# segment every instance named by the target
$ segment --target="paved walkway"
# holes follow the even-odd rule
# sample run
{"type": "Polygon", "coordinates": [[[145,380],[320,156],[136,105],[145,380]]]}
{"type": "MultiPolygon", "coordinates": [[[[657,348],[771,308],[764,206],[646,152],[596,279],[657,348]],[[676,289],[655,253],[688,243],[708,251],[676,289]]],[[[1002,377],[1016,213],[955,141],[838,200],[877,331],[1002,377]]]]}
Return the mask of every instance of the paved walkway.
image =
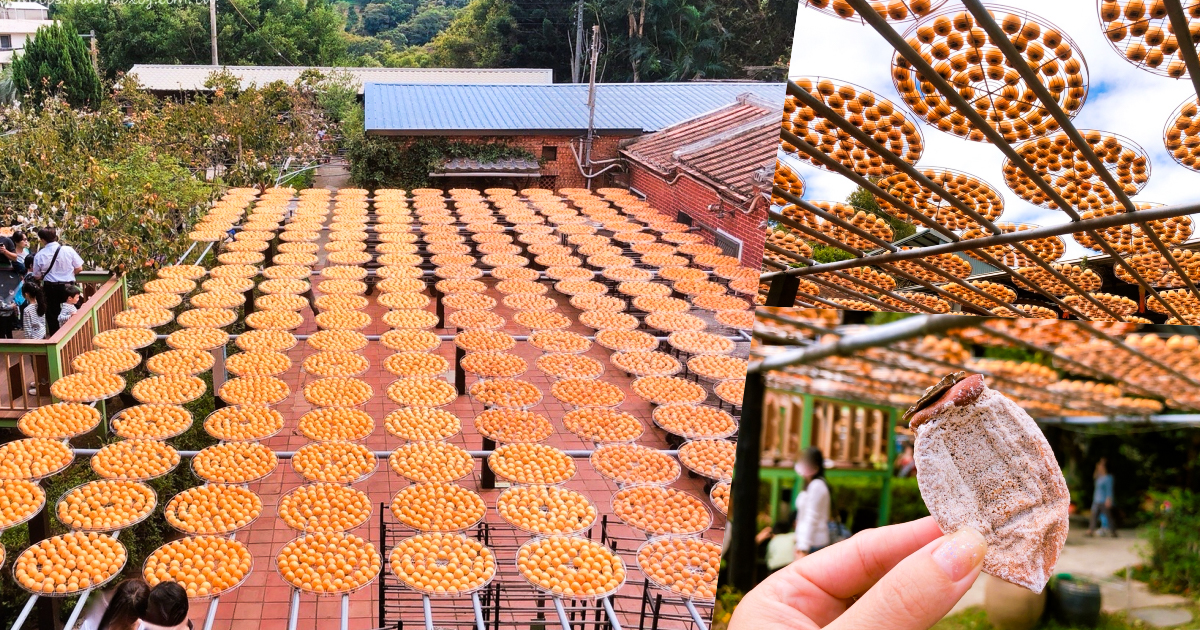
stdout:
{"type": "MultiPolygon", "coordinates": [[[[1110,612],[1154,606],[1169,606],[1182,604],[1190,601],[1181,596],[1156,594],[1149,591],[1144,583],[1133,581],[1129,585],[1113,575],[1119,570],[1142,562],[1141,551],[1144,541],[1140,540],[1134,530],[1120,530],[1117,538],[1098,537],[1089,538],[1084,535],[1087,529],[1073,522],[1067,542],[1055,568],[1055,573],[1068,573],[1089,578],[1100,583],[1103,609],[1110,612]]],[[[981,576],[950,613],[954,614],[972,606],[982,606],[984,599],[984,586],[987,576],[981,576]]]]}

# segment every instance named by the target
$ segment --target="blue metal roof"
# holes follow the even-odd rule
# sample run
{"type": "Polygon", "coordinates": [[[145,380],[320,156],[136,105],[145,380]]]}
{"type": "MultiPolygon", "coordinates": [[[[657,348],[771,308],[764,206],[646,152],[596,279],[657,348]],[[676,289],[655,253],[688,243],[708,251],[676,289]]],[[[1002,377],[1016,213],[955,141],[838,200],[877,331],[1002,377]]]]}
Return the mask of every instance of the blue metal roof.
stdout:
{"type": "MultiPolygon", "coordinates": [[[[588,128],[588,84],[514,85],[458,85],[369,83],[364,86],[365,131],[373,135],[508,135],[538,133],[580,133],[588,128]]],[[[656,131],[730,105],[740,95],[748,93],[769,101],[783,103],[786,85],[779,83],[635,83],[631,84],[597,84],[595,129],[600,132],[644,133],[656,131]]]]}

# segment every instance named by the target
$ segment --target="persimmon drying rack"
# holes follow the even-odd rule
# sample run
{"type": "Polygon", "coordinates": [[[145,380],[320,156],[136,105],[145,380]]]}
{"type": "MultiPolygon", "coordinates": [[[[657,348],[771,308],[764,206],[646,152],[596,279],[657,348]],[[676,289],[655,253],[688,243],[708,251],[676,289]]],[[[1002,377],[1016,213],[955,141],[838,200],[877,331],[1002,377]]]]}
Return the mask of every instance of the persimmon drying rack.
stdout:
{"type": "MultiPolygon", "coordinates": [[[[905,310],[921,313],[935,312],[929,307],[845,273],[849,269],[873,265],[928,292],[972,312],[982,312],[980,307],[895,267],[894,262],[909,261],[980,298],[984,304],[995,303],[1020,317],[1033,317],[1013,305],[922,259],[935,255],[971,251],[971,255],[1001,271],[1015,289],[1020,280],[1063,311],[1081,320],[1093,319],[985,251],[988,246],[1010,246],[1115,322],[1125,319],[1027,248],[1026,241],[1086,231],[1114,265],[1122,268],[1147,298],[1160,304],[1169,315],[1184,324],[1200,318],[1184,316],[1096,230],[1129,224],[1139,226],[1194,300],[1200,301],[1200,289],[1146,222],[1200,213],[1200,203],[1177,204],[1139,211],[1041,81],[980,0],[961,0],[970,14],[1004,56],[1006,65],[1016,70],[1044,109],[1055,121],[1126,211],[1101,218],[1086,219],[983,118],[866,0],[846,0],[859,17],[889,43],[960,114],[984,134],[1014,166],[1070,219],[1069,223],[1006,233],[993,223],[792,81],[787,83],[787,93],[903,173],[990,232],[992,236],[966,240],[789,131],[783,130],[780,138],[832,172],[838,173],[950,242],[944,244],[903,250],[808,202],[777,184],[772,194],[872,244],[877,250],[866,252],[769,208],[768,217],[818,243],[831,245],[855,257],[825,264],[767,242],[766,249],[805,266],[786,268],[783,264],[764,259],[764,263],[780,270],[764,273],[760,279],[767,287],[765,303],[770,306],[796,305],[840,309],[846,308],[821,296],[798,292],[800,276],[835,295],[845,295],[884,311],[898,310],[876,297],[881,295],[904,305],[905,310]],[[813,275],[827,272],[843,281],[835,284],[813,275]]],[[[1200,96],[1200,61],[1180,0],[1163,0],[1196,93],[1200,96]]]]}
{"type": "MultiPolygon", "coordinates": [[[[564,630],[591,623],[598,629],[608,625],[614,630],[624,630],[617,618],[619,606],[613,600],[627,600],[631,596],[614,594],[596,599],[593,606],[586,601],[548,595],[530,587],[517,584],[516,589],[535,603],[524,610],[512,607],[504,608],[511,613],[527,612],[533,618],[544,619],[544,600],[549,599],[552,603],[557,620],[564,630]],[[596,620],[588,623],[587,614],[594,611],[596,620]]],[[[657,630],[659,621],[663,619],[693,625],[696,630],[708,630],[708,625],[696,604],[689,599],[657,592],[652,598],[650,583],[642,579],[638,630],[645,628],[648,610],[652,629],[657,630]],[[682,607],[687,614],[664,612],[668,605],[682,607]]],[[[480,630],[501,627],[499,597],[503,588],[513,589],[512,585],[502,584],[498,574],[488,586],[470,595],[473,615],[468,626],[480,630]],[[480,594],[492,607],[485,607],[480,594]]],[[[213,389],[217,390],[226,378],[224,360],[227,347],[223,345],[213,351],[218,358],[213,367],[213,389]]],[[[492,450],[473,450],[468,452],[472,457],[484,460],[481,486],[495,488],[495,475],[485,463],[492,450]]],[[[65,630],[73,630],[93,589],[88,589],[81,593],[64,626],[65,630]]],[[[436,608],[430,595],[421,594],[421,613],[425,630],[435,630],[433,612],[436,608]]],[[[617,544],[641,539],[615,537],[608,532],[608,514],[603,514],[601,521],[601,542],[616,550],[617,544]]],[[[289,603],[288,630],[297,629],[301,590],[293,588],[289,603]]],[[[10,630],[20,630],[39,599],[39,595],[30,595],[10,630]]],[[[455,347],[455,387],[460,392],[465,391],[465,374],[460,362],[466,352],[455,347]]],[[[384,620],[388,573],[386,566],[378,576],[380,620],[384,620]]],[[[203,630],[212,630],[221,596],[209,598],[203,630]]],[[[381,542],[394,538],[391,529],[399,529],[396,525],[387,523],[383,516],[386,506],[381,504],[379,521],[381,542]]],[[[440,292],[430,285],[438,319],[437,328],[443,328],[445,314],[440,292]]],[[[349,593],[341,594],[340,629],[349,629],[349,593]]],[[[735,342],[749,342],[752,336],[744,330],[732,329],[733,335],[722,335],[735,342]]],[[[567,449],[562,452],[573,458],[589,458],[593,451],[585,449],[567,449]]],[[[198,265],[213,251],[216,242],[209,242],[194,260],[198,265]]],[[[717,407],[728,409],[736,417],[740,416],[740,407],[725,402],[718,397],[717,407]]],[[[476,526],[486,544],[492,528],[486,522],[476,526]]],[[[194,242],[174,264],[182,265],[195,250],[198,243],[194,242]]],[[[72,449],[76,455],[92,456],[100,449],[72,449]]],[[[295,451],[275,451],[279,459],[291,459],[295,451]]],[[[391,451],[373,451],[376,458],[386,460],[391,451]]],[[[200,451],[178,451],[181,458],[193,457],[200,451]]],[[[676,457],[679,450],[659,449],[663,454],[676,457]]],[[[516,341],[528,341],[529,335],[511,335],[516,341]]],[[[438,335],[440,341],[452,341],[455,335],[438,335]]],[[[368,341],[379,341],[382,335],[365,335],[368,341]]],[[[421,277],[433,277],[434,273],[426,268],[421,277]]],[[[253,302],[251,298],[247,303],[247,312],[253,312],[253,302]]],[[[681,376],[685,378],[690,374],[685,364],[681,376]]],[[[711,609],[713,603],[702,603],[699,607],[711,609]]],[[[484,445],[494,447],[494,442],[485,438],[484,445]]],[[[368,268],[368,276],[376,276],[376,270],[368,268]]],[[[294,335],[300,341],[312,335],[294,335]]],[[[670,352],[678,356],[682,352],[671,347],[670,352]]],[[[165,340],[166,335],[155,335],[156,340],[165,340]]],[[[228,341],[234,341],[239,335],[231,334],[228,341]]],[[[655,336],[658,341],[667,340],[666,336],[655,336]]],[[[483,270],[483,276],[491,276],[490,270],[483,270]]],[[[410,590],[396,585],[395,590],[410,590]]],[[[397,623],[397,628],[403,628],[402,621],[397,623]]],[[[595,335],[584,335],[591,341],[595,335]]],[[[116,538],[120,531],[109,534],[116,538]]],[[[446,609],[459,610],[456,605],[446,609]]]]}

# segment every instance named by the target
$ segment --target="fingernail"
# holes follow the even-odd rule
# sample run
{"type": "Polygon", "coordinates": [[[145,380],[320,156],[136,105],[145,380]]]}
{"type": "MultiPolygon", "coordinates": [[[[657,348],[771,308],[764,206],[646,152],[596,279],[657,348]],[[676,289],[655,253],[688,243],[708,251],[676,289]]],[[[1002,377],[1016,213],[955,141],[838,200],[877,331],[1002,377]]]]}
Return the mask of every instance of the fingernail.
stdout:
{"type": "Polygon", "coordinates": [[[933,559],[942,569],[946,573],[950,580],[955,582],[961,579],[982,563],[987,547],[984,537],[976,530],[968,527],[960,530],[954,534],[945,538],[943,544],[936,549],[932,555],[933,559]]]}

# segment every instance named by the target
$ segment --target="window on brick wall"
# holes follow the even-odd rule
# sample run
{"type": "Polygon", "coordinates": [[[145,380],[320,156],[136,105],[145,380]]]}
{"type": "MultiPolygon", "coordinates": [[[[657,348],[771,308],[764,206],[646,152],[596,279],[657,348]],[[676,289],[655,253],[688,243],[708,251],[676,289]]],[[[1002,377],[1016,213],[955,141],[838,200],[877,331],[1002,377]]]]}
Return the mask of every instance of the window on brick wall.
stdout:
{"type": "Polygon", "coordinates": [[[742,244],[741,240],[723,232],[719,231],[715,233],[715,245],[721,249],[723,254],[741,259],[742,244]]]}
{"type": "Polygon", "coordinates": [[[558,148],[555,146],[542,146],[541,157],[542,162],[552,162],[557,160],[557,152],[558,148]]]}

